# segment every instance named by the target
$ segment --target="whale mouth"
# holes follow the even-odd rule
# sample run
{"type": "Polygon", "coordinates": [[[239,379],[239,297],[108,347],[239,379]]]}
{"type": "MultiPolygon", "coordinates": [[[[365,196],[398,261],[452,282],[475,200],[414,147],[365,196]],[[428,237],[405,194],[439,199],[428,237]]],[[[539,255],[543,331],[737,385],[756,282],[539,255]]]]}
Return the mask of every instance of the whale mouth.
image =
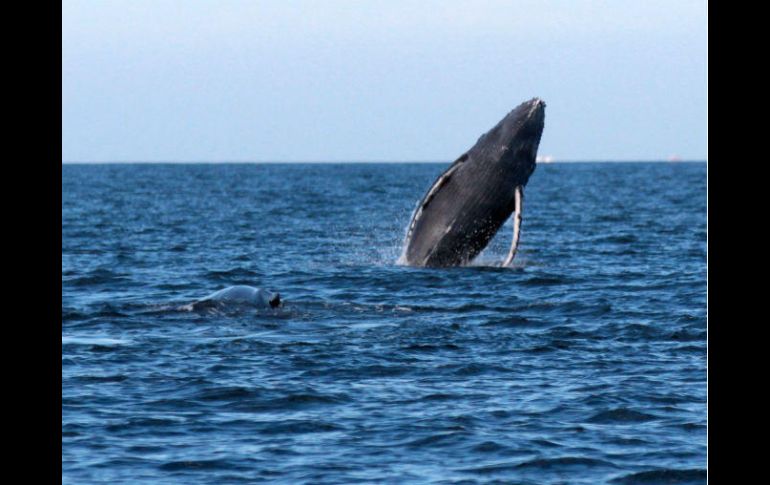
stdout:
{"type": "Polygon", "coordinates": [[[268,302],[271,308],[275,308],[280,306],[281,304],[280,294],[276,293],[268,302]]]}

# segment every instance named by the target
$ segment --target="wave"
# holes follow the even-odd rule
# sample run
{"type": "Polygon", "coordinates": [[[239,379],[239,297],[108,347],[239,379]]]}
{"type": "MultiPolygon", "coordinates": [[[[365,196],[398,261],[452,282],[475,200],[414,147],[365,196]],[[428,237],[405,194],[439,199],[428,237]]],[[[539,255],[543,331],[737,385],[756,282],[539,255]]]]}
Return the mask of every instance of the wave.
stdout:
{"type": "Polygon", "coordinates": [[[630,409],[624,408],[619,408],[600,412],[589,418],[588,422],[603,424],[612,424],[639,423],[659,419],[659,417],[630,409]]]}
{"type": "Polygon", "coordinates": [[[624,484],[660,484],[662,483],[675,485],[705,484],[707,479],[707,471],[704,469],[661,469],[634,473],[622,476],[611,480],[611,483],[624,484]]]}
{"type": "Polygon", "coordinates": [[[62,345],[78,345],[101,346],[107,347],[127,345],[133,344],[132,340],[126,339],[121,339],[98,336],[62,336],[61,341],[62,345]]]}

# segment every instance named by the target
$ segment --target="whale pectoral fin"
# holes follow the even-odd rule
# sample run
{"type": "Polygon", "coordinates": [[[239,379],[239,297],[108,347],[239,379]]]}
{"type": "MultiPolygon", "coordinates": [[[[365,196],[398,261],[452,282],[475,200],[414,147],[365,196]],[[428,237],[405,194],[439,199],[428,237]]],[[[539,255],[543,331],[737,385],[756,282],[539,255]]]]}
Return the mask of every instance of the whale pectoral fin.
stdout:
{"type": "Polygon", "coordinates": [[[513,214],[513,234],[511,246],[508,254],[503,264],[503,268],[511,265],[515,256],[519,242],[520,236],[520,227],[522,218],[523,202],[523,186],[517,186],[515,190],[515,211],[513,214]]]}

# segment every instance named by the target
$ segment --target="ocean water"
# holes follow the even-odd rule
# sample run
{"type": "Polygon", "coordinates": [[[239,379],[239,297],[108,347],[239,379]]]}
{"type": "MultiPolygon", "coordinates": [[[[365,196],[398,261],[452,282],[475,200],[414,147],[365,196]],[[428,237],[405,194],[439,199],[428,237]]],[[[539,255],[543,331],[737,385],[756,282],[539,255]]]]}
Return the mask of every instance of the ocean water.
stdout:
{"type": "Polygon", "coordinates": [[[538,166],[526,188],[521,241],[513,269],[499,267],[511,240],[510,220],[470,268],[418,269],[397,265],[407,224],[418,201],[447,164],[360,164],[62,165],[62,483],[523,483],[706,483],[706,163],[558,163],[538,166]],[[217,290],[237,283],[279,291],[285,303],[280,309],[229,308],[192,312],[182,306],[217,290]]]}

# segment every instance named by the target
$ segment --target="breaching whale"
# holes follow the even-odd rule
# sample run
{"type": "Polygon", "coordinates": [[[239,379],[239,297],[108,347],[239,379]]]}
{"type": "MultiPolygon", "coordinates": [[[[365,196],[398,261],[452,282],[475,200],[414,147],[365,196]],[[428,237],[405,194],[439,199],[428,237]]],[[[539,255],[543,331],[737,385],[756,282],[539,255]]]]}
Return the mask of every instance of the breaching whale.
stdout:
{"type": "Polygon", "coordinates": [[[281,305],[280,294],[263,289],[242,285],[238,285],[225,288],[215,292],[193,303],[190,307],[194,310],[231,305],[236,305],[251,306],[261,308],[275,308],[281,305]]]}
{"type": "Polygon", "coordinates": [[[503,264],[507,266],[512,262],[518,246],[524,188],[535,168],[536,156],[544,125],[545,104],[540,98],[534,98],[521,104],[510,112],[494,127],[479,138],[475,145],[457,159],[432,185],[415,211],[409,225],[400,262],[412,266],[447,267],[467,264],[483,250],[508,217],[515,211],[512,245],[503,264]]]}

